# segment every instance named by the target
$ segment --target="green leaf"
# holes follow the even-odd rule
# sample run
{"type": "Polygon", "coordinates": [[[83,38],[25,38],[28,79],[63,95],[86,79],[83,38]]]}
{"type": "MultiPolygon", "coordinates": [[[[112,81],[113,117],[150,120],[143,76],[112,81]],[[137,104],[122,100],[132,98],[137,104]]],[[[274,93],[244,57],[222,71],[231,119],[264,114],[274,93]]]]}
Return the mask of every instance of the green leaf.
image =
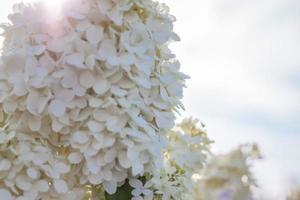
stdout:
{"type": "Polygon", "coordinates": [[[117,192],[116,193],[111,195],[107,193],[105,193],[105,196],[106,200],[131,200],[132,196],[131,193],[133,189],[129,184],[127,180],[121,187],[117,188],[117,192]]]}

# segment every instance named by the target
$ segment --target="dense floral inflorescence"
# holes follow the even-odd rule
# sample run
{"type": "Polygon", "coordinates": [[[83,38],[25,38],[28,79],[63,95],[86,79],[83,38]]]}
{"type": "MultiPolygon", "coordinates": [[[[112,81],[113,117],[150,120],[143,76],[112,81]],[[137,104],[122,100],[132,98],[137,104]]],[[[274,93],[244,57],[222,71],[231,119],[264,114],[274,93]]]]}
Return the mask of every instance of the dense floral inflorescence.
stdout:
{"type": "Polygon", "coordinates": [[[242,145],[238,148],[227,154],[215,155],[211,157],[203,171],[199,176],[194,192],[194,199],[201,200],[239,200],[243,199],[245,200],[249,200],[253,199],[252,193],[254,188],[256,187],[256,183],[251,171],[251,167],[252,161],[261,157],[259,150],[256,144],[245,144],[247,145],[242,145]]]}
{"type": "MultiPolygon", "coordinates": [[[[148,185],[142,185],[134,178],[148,174],[152,174],[164,165],[162,152],[166,145],[167,131],[174,126],[174,111],[178,111],[182,106],[180,102],[184,80],[188,77],[179,71],[180,65],[168,47],[169,42],[178,40],[178,36],[173,31],[174,17],[168,14],[168,8],[164,5],[147,0],[63,0],[60,12],[55,15],[48,10],[43,2],[28,4],[18,4],[14,6],[14,11],[9,17],[11,23],[2,25],[5,40],[0,63],[0,115],[2,126],[0,137],[1,149],[0,178],[0,195],[8,200],[17,197],[18,200],[29,199],[80,199],[83,194],[81,185],[103,185],[106,191],[111,194],[116,192],[117,187],[123,184],[126,179],[130,179],[131,185],[136,186],[135,194],[149,194],[148,185]]],[[[170,160],[174,159],[179,152],[174,151],[170,154],[170,160]]],[[[182,165],[184,161],[179,161],[178,166],[182,165]]]]}
{"type": "Polygon", "coordinates": [[[298,188],[293,188],[289,193],[287,197],[286,196],[286,200],[299,200],[300,198],[300,189],[298,188]]]}
{"type": "Polygon", "coordinates": [[[161,195],[162,199],[172,199],[176,200],[193,199],[191,195],[195,189],[193,179],[193,175],[201,173],[205,166],[206,161],[210,153],[209,149],[211,141],[208,138],[203,126],[198,127],[198,120],[191,118],[187,118],[178,124],[167,134],[168,142],[168,146],[164,153],[164,167],[159,172],[155,173],[152,179],[153,185],[156,190],[156,194],[161,195]]]}

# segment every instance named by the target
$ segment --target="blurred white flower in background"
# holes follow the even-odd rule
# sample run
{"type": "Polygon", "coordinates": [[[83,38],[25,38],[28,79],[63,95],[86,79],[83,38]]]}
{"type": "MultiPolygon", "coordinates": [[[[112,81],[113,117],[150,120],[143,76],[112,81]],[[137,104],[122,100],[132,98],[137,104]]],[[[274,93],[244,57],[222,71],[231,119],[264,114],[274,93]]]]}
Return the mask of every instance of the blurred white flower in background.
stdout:
{"type": "Polygon", "coordinates": [[[183,199],[195,199],[192,195],[196,187],[193,181],[193,176],[196,174],[200,174],[205,167],[206,161],[210,153],[210,143],[213,143],[208,138],[203,126],[199,126],[199,120],[191,118],[186,118],[176,125],[167,135],[168,141],[168,145],[164,153],[164,168],[156,172],[151,180],[156,190],[155,194],[161,195],[163,200],[172,199],[180,200],[183,199]]]}
{"type": "Polygon", "coordinates": [[[253,144],[248,144],[246,145],[242,145],[238,148],[227,154],[213,155],[209,160],[207,165],[203,171],[199,176],[195,186],[194,195],[194,199],[201,200],[211,199],[224,200],[249,200],[253,199],[253,190],[257,186],[251,167],[252,164],[255,159],[259,159],[261,156],[257,145],[253,144]]]}
{"type": "Polygon", "coordinates": [[[256,142],[262,147],[265,159],[257,163],[253,170],[257,176],[260,187],[256,192],[257,198],[269,200],[283,200],[291,187],[300,184],[300,169],[299,144],[300,136],[299,109],[300,95],[299,91],[300,63],[299,55],[300,47],[300,0],[254,0],[250,1],[230,0],[202,1],[159,0],[169,5],[171,12],[178,19],[174,26],[176,31],[182,37],[182,43],[173,43],[172,48],[184,67],[184,71],[191,75],[191,79],[187,83],[183,101],[186,109],[185,115],[197,117],[207,124],[210,138],[217,143],[211,147],[214,153],[223,153],[231,150],[241,143],[256,142]]]}

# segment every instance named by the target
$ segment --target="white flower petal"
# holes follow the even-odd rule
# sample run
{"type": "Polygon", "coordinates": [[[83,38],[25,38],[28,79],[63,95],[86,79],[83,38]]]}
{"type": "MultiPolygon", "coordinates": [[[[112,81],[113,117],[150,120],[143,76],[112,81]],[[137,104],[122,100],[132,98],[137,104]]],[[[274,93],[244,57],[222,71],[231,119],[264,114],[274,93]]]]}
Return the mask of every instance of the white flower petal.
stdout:
{"type": "Polygon", "coordinates": [[[137,162],[134,162],[132,166],[132,172],[133,176],[136,176],[143,173],[144,171],[144,167],[141,163],[137,162]]]}
{"type": "Polygon", "coordinates": [[[9,191],[5,189],[0,189],[0,195],[3,200],[13,200],[13,197],[9,191]]]}
{"type": "Polygon", "coordinates": [[[113,66],[118,64],[117,57],[116,47],[115,46],[111,40],[110,40],[107,39],[102,41],[99,49],[97,53],[96,58],[103,61],[107,61],[110,65],[114,65],[113,66]]]}
{"type": "Polygon", "coordinates": [[[111,147],[116,141],[116,138],[113,136],[106,134],[108,135],[104,135],[103,139],[103,143],[104,147],[103,148],[111,147]]]}
{"type": "Polygon", "coordinates": [[[100,110],[95,110],[93,113],[93,115],[94,119],[100,122],[106,122],[106,121],[111,115],[111,114],[104,110],[102,110],[98,109],[100,110]]]}
{"type": "Polygon", "coordinates": [[[112,10],[112,11],[108,13],[109,18],[117,25],[122,25],[123,19],[123,15],[122,11],[119,10],[117,6],[115,6],[112,10]]]}
{"type": "Polygon", "coordinates": [[[79,144],[86,144],[84,143],[88,142],[89,138],[88,134],[86,132],[80,131],[78,131],[74,133],[72,137],[74,141],[78,143],[79,144]]]}
{"type": "Polygon", "coordinates": [[[28,179],[29,179],[28,177],[21,175],[22,176],[17,176],[16,181],[16,186],[24,191],[29,191],[32,187],[32,185],[28,179]]]}
{"type": "Polygon", "coordinates": [[[96,93],[96,94],[101,95],[103,95],[109,90],[110,86],[109,82],[105,79],[101,78],[102,79],[97,79],[93,87],[93,88],[96,93]]]}
{"type": "Polygon", "coordinates": [[[31,46],[28,48],[28,52],[32,55],[41,55],[46,50],[46,46],[42,45],[37,45],[35,46],[31,46]]]}
{"type": "Polygon", "coordinates": [[[94,84],[96,80],[95,79],[94,74],[93,76],[92,72],[88,71],[84,71],[80,73],[79,81],[82,86],[86,88],[90,88],[93,87],[94,84]]]}
{"type": "Polygon", "coordinates": [[[47,45],[47,49],[53,52],[60,53],[64,51],[66,47],[65,45],[66,45],[64,40],[62,39],[64,38],[57,39],[59,38],[54,38],[56,39],[52,39],[48,41],[47,45]]]}
{"type": "Polygon", "coordinates": [[[66,68],[63,72],[63,78],[61,82],[62,86],[65,88],[72,88],[76,86],[77,84],[77,75],[74,71],[67,69],[66,68]]]}
{"type": "Polygon", "coordinates": [[[136,179],[130,179],[129,182],[130,186],[132,186],[134,188],[142,188],[143,186],[143,184],[140,180],[136,179]]]}
{"type": "Polygon", "coordinates": [[[69,189],[67,183],[63,180],[54,180],[53,184],[55,189],[59,194],[68,192],[69,189]]]}
{"type": "Polygon", "coordinates": [[[116,95],[117,96],[122,97],[126,95],[127,93],[127,91],[119,88],[120,87],[114,86],[112,86],[111,89],[112,94],[116,95]]]}
{"type": "MultiPolygon", "coordinates": [[[[4,171],[9,170],[12,165],[10,160],[6,159],[2,159],[1,161],[0,159],[0,171],[4,171]]],[[[3,138],[2,136],[1,140],[2,142],[3,141],[2,137],[3,138]]],[[[5,135],[5,139],[6,141],[6,137],[5,135]]],[[[0,142],[2,144],[4,143],[0,142]]]]}
{"type": "Polygon", "coordinates": [[[37,67],[35,70],[35,75],[39,77],[46,77],[48,74],[48,69],[43,67],[37,67]]]}
{"type": "Polygon", "coordinates": [[[87,124],[88,127],[90,131],[97,133],[95,132],[101,132],[105,128],[103,124],[93,120],[91,122],[90,120],[87,124]]]}
{"type": "Polygon", "coordinates": [[[101,106],[102,104],[103,106],[103,100],[102,100],[98,98],[90,98],[89,101],[89,106],[95,108],[97,108],[101,106]]]}
{"type": "Polygon", "coordinates": [[[156,111],[154,112],[155,114],[155,121],[159,128],[168,129],[172,128],[174,125],[174,118],[173,120],[174,116],[173,117],[172,113],[160,112],[156,111]]]}
{"type": "Polygon", "coordinates": [[[125,168],[126,169],[130,168],[131,164],[131,160],[130,162],[127,156],[127,153],[124,151],[121,152],[119,152],[118,156],[118,160],[121,166],[125,168]]]}
{"type": "Polygon", "coordinates": [[[138,160],[139,154],[140,154],[139,149],[134,147],[130,147],[130,149],[129,147],[127,151],[127,155],[129,159],[129,160],[134,161],[138,160]]]}
{"type": "Polygon", "coordinates": [[[117,155],[117,151],[113,148],[107,151],[106,152],[104,158],[105,162],[110,163],[115,159],[117,155]]]}
{"type": "Polygon", "coordinates": [[[66,111],[66,105],[63,101],[59,100],[53,100],[50,104],[48,110],[50,111],[48,112],[52,114],[56,117],[60,117],[64,115],[66,111]]]}
{"type": "Polygon", "coordinates": [[[111,181],[113,177],[113,175],[111,169],[110,170],[107,166],[106,168],[104,168],[103,172],[102,170],[103,178],[105,181],[111,181]]]}
{"type": "Polygon", "coordinates": [[[55,162],[54,169],[56,172],[64,174],[64,173],[68,173],[70,170],[70,166],[69,166],[66,164],[62,162],[57,162],[56,164],[55,162]]]}
{"type": "Polygon", "coordinates": [[[28,118],[28,124],[29,128],[33,131],[37,131],[40,130],[42,122],[41,123],[41,118],[39,117],[32,116],[28,118]]]}
{"type": "Polygon", "coordinates": [[[121,65],[125,65],[128,66],[134,64],[136,61],[136,57],[133,55],[128,53],[124,53],[119,56],[119,61],[121,65]]]}
{"type": "Polygon", "coordinates": [[[25,82],[22,80],[17,80],[19,81],[14,83],[14,88],[12,93],[13,93],[17,96],[23,96],[27,94],[28,92],[28,90],[27,90],[25,82]]]}
{"type": "Polygon", "coordinates": [[[49,189],[49,183],[47,181],[43,180],[38,180],[40,181],[35,182],[34,186],[38,191],[43,192],[47,192],[49,189]]]}
{"type": "Polygon", "coordinates": [[[160,86],[160,95],[161,97],[164,101],[168,101],[169,97],[169,96],[166,89],[162,86],[160,86]]]}
{"type": "Polygon", "coordinates": [[[76,152],[73,152],[68,156],[68,160],[73,164],[79,164],[83,159],[83,157],[81,153],[76,152]]]}
{"type": "Polygon", "coordinates": [[[40,173],[37,169],[33,168],[28,168],[27,170],[27,174],[30,178],[34,179],[38,179],[40,177],[40,173]]]}
{"type": "Polygon", "coordinates": [[[93,54],[88,56],[87,57],[85,61],[86,64],[89,69],[93,69],[94,68],[96,63],[96,59],[94,55],[93,54]]]}
{"type": "Polygon", "coordinates": [[[91,25],[91,23],[87,20],[82,20],[78,22],[76,28],[77,31],[83,32],[87,30],[91,25]]]}
{"type": "Polygon", "coordinates": [[[103,177],[99,174],[92,174],[88,176],[88,180],[94,185],[98,185],[102,183],[103,179],[103,177]]]}
{"type": "Polygon", "coordinates": [[[73,90],[76,96],[83,97],[86,93],[86,88],[82,87],[84,86],[76,85],[77,86],[73,87],[73,90]]]}
{"type": "Polygon", "coordinates": [[[109,194],[113,194],[116,193],[117,189],[117,183],[113,181],[105,181],[103,184],[104,187],[106,192],[109,194]]]}
{"type": "Polygon", "coordinates": [[[60,100],[66,103],[68,103],[72,101],[74,99],[75,95],[73,90],[67,89],[61,89],[56,92],[55,93],[55,99],[60,100]]]}
{"type": "Polygon", "coordinates": [[[35,114],[39,113],[38,110],[39,110],[37,104],[38,106],[38,101],[37,103],[38,97],[39,97],[37,92],[31,91],[27,97],[26,106],[27,104],[27,109],[31,114],[35,114]]]}
{"type": "Polygon", "coordinates": [[[71,65],[79,68],[84,68],[84,64],[83,64],[85,60],[85,58],[83,54],[84,53],[75,53],[73,54],[72,54],[66,57],[66,62],[71,65]]]}
{"type": "Polygon", "coordinates": [[[88,41],[92,44],[96,44],[100,42],[103,38],[104,37],[103,32],[103,28],[100,26],[98,26],[90,25],[86,32],[86,36],[88,41]]]}

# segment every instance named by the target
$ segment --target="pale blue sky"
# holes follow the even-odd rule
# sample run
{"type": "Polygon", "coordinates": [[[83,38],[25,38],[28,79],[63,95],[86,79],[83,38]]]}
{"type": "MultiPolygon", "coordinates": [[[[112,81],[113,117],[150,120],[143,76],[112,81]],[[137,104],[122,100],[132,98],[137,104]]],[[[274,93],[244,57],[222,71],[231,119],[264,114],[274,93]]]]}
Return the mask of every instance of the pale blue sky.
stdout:
{"type": "Polygon", "coordinates": [[[196,116],[206,123],[209,135],[216,141],[214,152],[224,152],[234,147],[239,143],[249,141],[257,141],[261,146],[265,159],[256,164],[255,169],[258,181],[261,187],[257,192],[259,199],[282,200],[290,187],[300,184],[300,62],[300,1],[296,0],[216,0],[212,1],[206,0],[195,1],[191,0],[162,0],[171,7],[171,11],[178,19],[175,28],[182,39],[181,43],[175,44],[174,49],[182,63],[182,69],[192,77],[185,92],[184,103],[186,107],[185,115],[191,115],[196,116]]]}
{"type": "MultiPolygon", "coordinates": [[[[184,100],[186,111],[182,112],[183,116],[195,116],[207,124],[208,133],[216,142],[213,148],[215,152],[225,152],[243,142],[258,142],[262,149],[265,159],[257,163],[254,169],[261,188],[257,192],[262,200],[281,200],[291,186],[300,183],[300,75],[300,0],[213,0],[161,0],[169,5],[172,13],[178,18],[175,28],[183,40],[172,46],[182,64],[182,70],[193,77],[188,82],[184,100]]],[[[0,18],[2,22],[5,16],[9,13],[12,2],[18,2],[15,0],[0,0],[0,18]]]]}

